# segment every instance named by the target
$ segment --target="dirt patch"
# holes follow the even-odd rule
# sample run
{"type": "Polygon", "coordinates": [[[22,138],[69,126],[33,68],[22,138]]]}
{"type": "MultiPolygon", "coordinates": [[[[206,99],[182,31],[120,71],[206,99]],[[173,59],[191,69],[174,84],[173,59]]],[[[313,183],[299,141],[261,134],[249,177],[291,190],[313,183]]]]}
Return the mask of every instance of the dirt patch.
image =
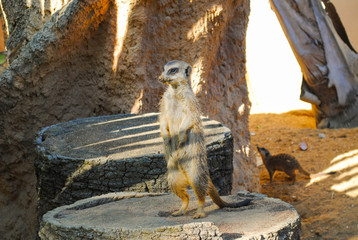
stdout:
{"type": "Polygon", "coordinates": [[[314,119],[309,110],[298,110],[280,114],[251,114],[249,123],[251,134],[251,142],[253,146],[259,145],[268,149],[272,154],[287,153],[296,157],[304,169],[311,173],[318,173],[324,171],[336,171],[336,174],[323,178],[306,179],[303,174],[299,174],[293,186],[288,176],[280,172],[276,173],[272,184],[269,183],[269,174],[263,165],[259,166],[261,191],[268,196],[281,199],[293,205],[302,218],[302,239],[358,239],[358,223],[357,219],[358,213],[358,128],[350,129],[315,129],[314,119]],[[300,142],[305,142],[309,148],[305,151],[300,149],[300,142]]]}

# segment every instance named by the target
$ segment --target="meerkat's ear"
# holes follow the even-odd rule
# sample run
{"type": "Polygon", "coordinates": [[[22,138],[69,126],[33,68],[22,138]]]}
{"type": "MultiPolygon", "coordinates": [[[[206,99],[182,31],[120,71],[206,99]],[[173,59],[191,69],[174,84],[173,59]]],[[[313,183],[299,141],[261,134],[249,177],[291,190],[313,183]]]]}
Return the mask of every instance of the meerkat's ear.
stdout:
{"type": "Polygon", "coordinates": [[[189,66],[185,69],[185,73],[188,78],[190,75],[192,70],[191,66],[189,66]]]}

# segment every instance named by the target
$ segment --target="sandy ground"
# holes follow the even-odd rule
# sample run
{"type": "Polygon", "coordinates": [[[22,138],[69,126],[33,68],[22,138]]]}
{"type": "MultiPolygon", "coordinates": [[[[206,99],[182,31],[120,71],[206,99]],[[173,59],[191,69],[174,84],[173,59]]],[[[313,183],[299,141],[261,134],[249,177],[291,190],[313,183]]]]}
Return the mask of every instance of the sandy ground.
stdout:
{"type": "MultiPolygon", "coordinates": [[[[280,114],[254,114],[250,116],[251,141],[254,146],[258,145],[267,148],[272,154],[287,153],[296,157],[303,168],[313,174],[321,172],[337,171],[334,175],[309,179],[302,174],[298,174],[296,182],[293,186],[288,176],[281,172],[276,172],[273,183],[269,184],[269,175],[264,165],[260,165],[260,180],[263,193],[271,197],[279,198],[293,205],[302,218],[302,239],[358,239],[358,128],[352,129],[315,129],[314,120],[309,110],[297,110],[286,113],[280,114]],[[303,142],[309,147],[304,152],[299,146],[303,142]]],[[[256,151],[258,160],[261,159],[256,151]]]]}

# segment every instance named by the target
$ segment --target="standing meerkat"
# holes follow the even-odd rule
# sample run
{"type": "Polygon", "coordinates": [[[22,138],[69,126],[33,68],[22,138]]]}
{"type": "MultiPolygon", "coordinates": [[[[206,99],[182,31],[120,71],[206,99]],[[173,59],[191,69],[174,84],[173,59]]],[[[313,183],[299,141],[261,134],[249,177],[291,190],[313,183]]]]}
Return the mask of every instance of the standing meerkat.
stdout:
{"type": "Polygon", "coordinates": [[[190,86],[190,76],[192,68],[189,64],[183,61],[170,61],[165,65],[159,81],[168,85],[160,103],[160,129],[164,144],[165,158],[167,163],[168,175],[168,182],[171,189],[182,201],[182,207],[171,215],[176,216],[180,216],[185,214],[187,210],[189,202],[189,196],[186,191],[187,186],[191,186],[198,200],[198,207],[194,218],[204,218],[205,214],[204,209],[206,194],[209,194],[215,204],[221,208],[226,207],[238,207],[247,205],[252,200],[248,199],[237,203],[228,203],[222,200],[217,191],[210,178],[207,162],[206,150],[199,104],[190,86]]]}

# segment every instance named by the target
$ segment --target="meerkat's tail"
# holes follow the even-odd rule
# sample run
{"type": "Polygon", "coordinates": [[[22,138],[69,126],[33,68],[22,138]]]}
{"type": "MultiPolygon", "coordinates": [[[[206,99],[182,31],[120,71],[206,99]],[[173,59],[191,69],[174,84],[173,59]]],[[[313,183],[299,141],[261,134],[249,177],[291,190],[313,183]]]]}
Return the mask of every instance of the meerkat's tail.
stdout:
{"type": "Polygon", "coordinates": [[[311,178],[311,174],[305,170],[300,166],[299,167],[299,172],[300,172],[310,178],[311,178]]]}
{"type": "Polygon", "coordinates": [[[217,205],[221,208],[227,207],[232,208],[236,208],[248,205],[252,200],[253,199],[246,199],[242,201],[233,203],[228,203],[223,200],[220,196],[216,189],[211,180],[209,178],[209,183],[208,194],[216,205],[217,205]]]}
{"type": "Polygon", "coordinates": [[[332,171],[330,172],[322,172],[314,174],[311,174],[310,176],[311,178],[315,178],[323,176],[333,175],[336,174],[336,171],[332,171]]]}

